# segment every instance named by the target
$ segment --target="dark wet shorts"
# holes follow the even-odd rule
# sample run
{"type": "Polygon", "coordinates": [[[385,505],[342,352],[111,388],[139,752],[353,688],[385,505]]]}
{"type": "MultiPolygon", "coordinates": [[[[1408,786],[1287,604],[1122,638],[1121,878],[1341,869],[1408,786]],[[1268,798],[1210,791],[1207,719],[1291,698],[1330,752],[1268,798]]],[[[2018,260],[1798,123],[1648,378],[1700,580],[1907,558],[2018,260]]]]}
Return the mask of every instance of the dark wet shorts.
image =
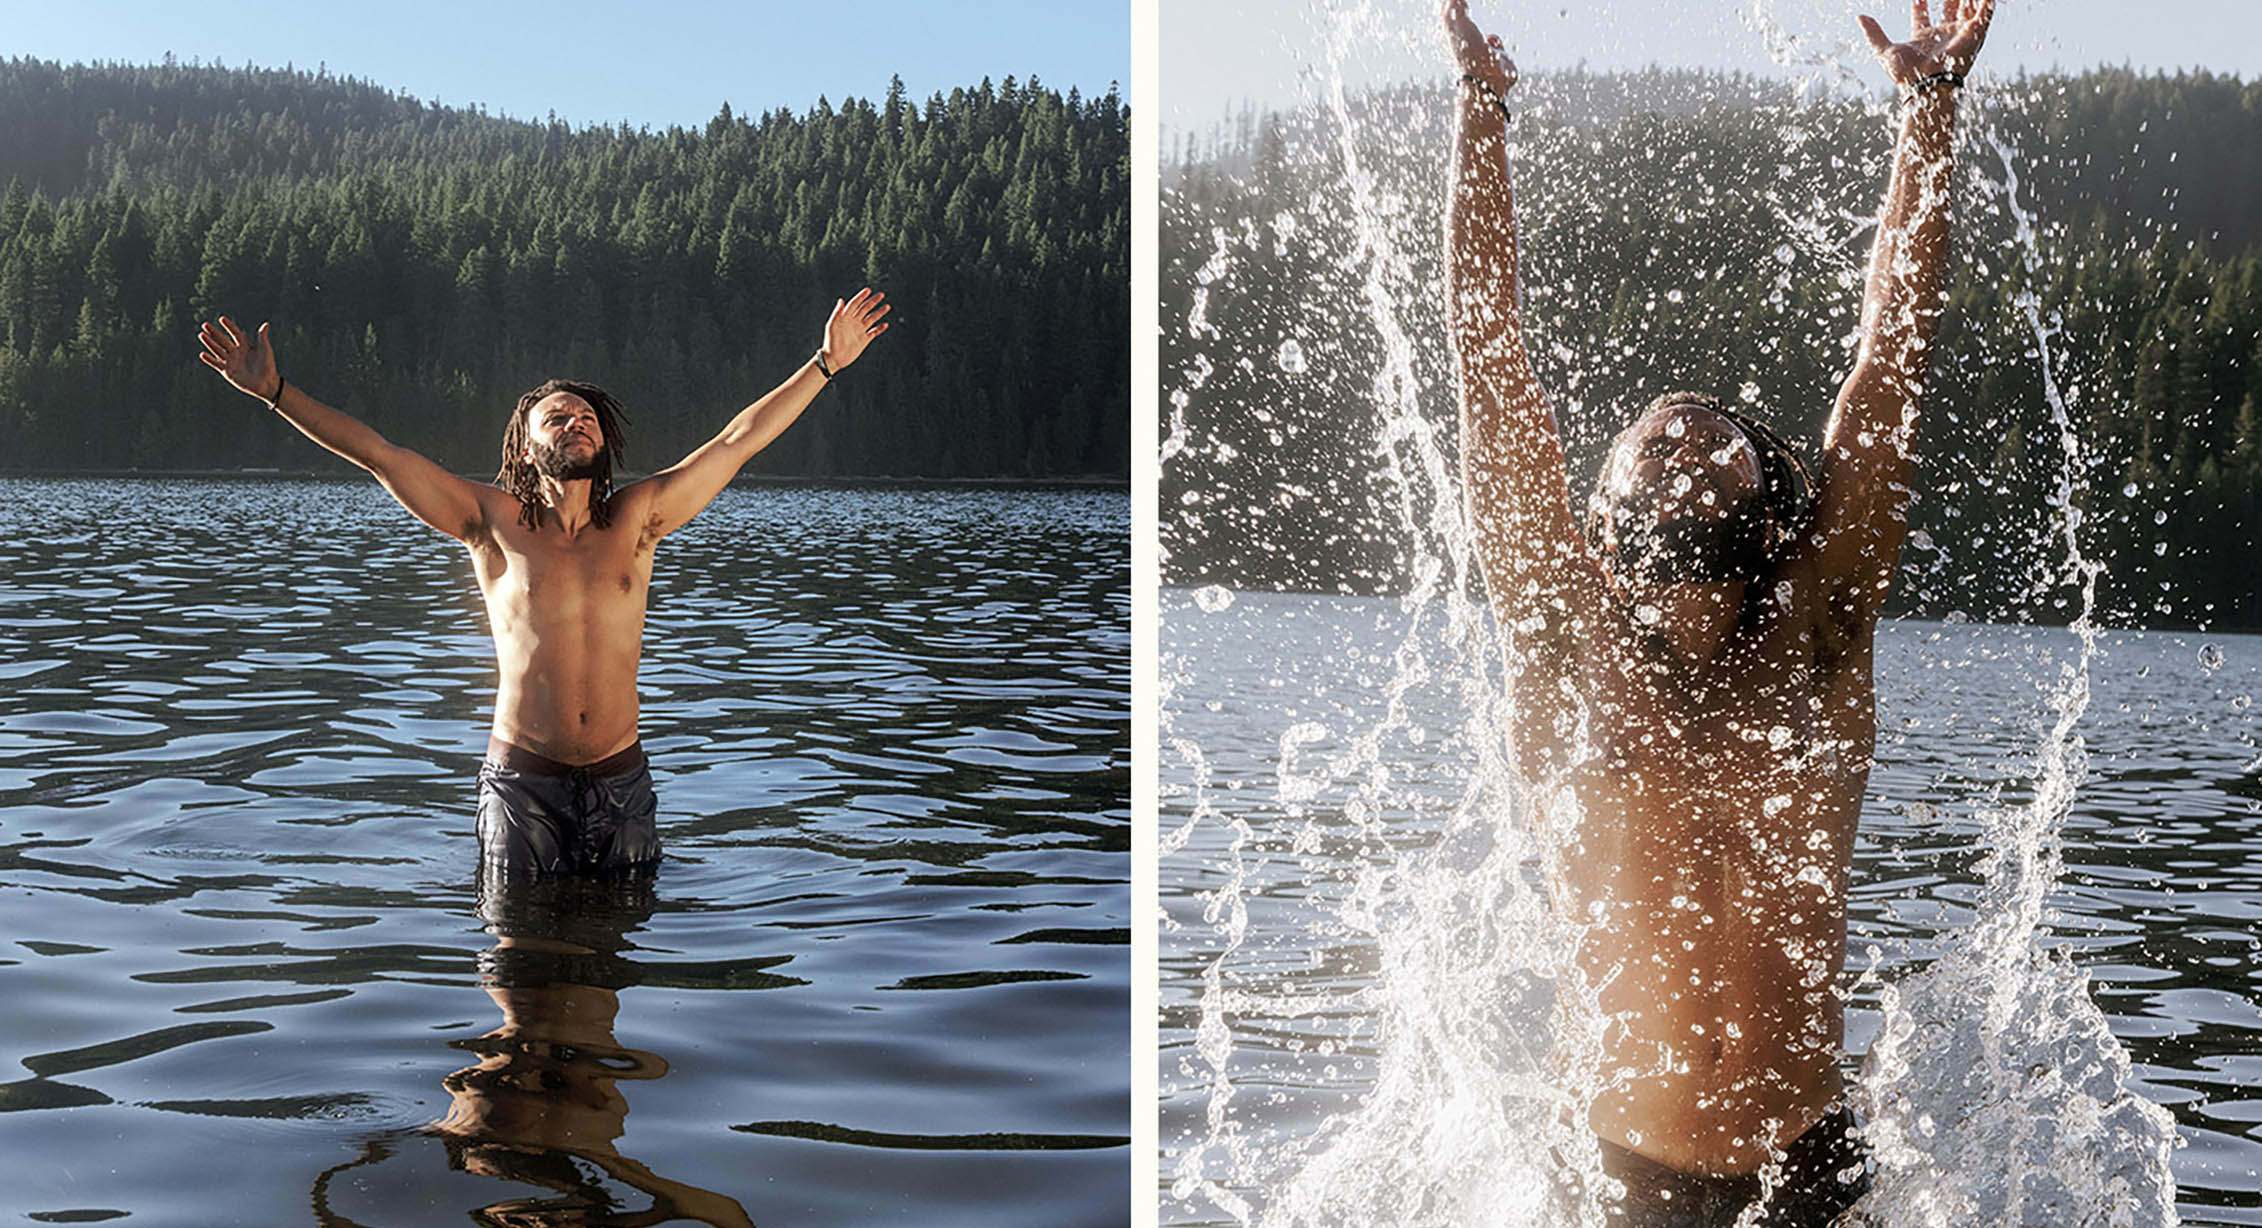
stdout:
{"type": "MultiPolygon", "coordinates": [[[[1605,1140],[1601,1145],[1603,1171],[1628,1188],[1623,1202],[1606,1202],[1605,1223],[1612,1228],[1727,1228],[1764,1195],[1761,1175],[1722,1177],[1687,1173],[1673,1169],[1605,1140]]],[[[1870,1183],[1866,1151],[1851,1113],[1842,1107],[1830,1113],[1789,1145],[1777,1180],[1756,1222],[1757,1228],[1828,1228],[1866,1193],[1870,1183]]]]}
{"type": "Polygon", "coordinates": [[[638,743],[593,764],[569,765],[493,739],[480,769],[477,826],[484,868],[516,875],[617,870],[656,862],[661,854],[655,826],[656,804],[648,763],[638,743]]]}

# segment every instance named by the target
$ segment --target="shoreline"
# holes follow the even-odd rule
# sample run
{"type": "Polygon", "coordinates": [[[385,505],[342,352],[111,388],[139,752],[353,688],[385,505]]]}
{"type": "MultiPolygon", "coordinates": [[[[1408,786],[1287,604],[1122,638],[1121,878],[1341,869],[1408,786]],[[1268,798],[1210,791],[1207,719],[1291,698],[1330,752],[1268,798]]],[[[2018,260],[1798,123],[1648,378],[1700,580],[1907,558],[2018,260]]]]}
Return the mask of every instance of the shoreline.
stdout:
{"type": "MultiPolygon", "coordinates": [[[[812,476],[739,474],[729,485],[866,485],[951,487],[1037,487],[1130,489],[1130,478],[1102,475],[1027,477],[935,477],[868,475],[812,476]]],[[[0,469],[0,479],[223,479],[351,481],[367,479],[358,470],[342,472],[307,469],[242,468],[238,469],[76,469],[34,470],[0,469]]],[[[488,474],[457,473],[460,478],[481,483],[492,482],[488,474]]],[[[642,473],[621,474],[624,483],[651,475],[642,473]]]]}
{"type": "MultiPolygon", "coordinates": [[[[1194,594],[1205,587],[1223,587],[1236,596],[1267,595],[1354,600],[1403,600],[1409,593],[1392,590],[1351,591],[1340,589],[1319,590],[1266,586],[1217,585],[1213,582],[1187,582],[1184,578],[1165,576],[1158,581],[1159,613],[1166,617],[1195,604],[1194,594]]],[[[2044,627],[2062,630],[2072,629],[2072,621],[2011,620],[1998,618],[1950,617],[1923,610],[1886,605],[1880,623],[1894,621],[1930,623],[1947,626],[2044,627]]],[[[2093,624],[2098,631],[2178,634],[2262,636],[2262,626],[2204,625],[2189,623],[2126,624],[2098,621],[2093,624]]],[[[1471,592],[1466,598],[1481,603],[1482,597],[1471,592]]]]}

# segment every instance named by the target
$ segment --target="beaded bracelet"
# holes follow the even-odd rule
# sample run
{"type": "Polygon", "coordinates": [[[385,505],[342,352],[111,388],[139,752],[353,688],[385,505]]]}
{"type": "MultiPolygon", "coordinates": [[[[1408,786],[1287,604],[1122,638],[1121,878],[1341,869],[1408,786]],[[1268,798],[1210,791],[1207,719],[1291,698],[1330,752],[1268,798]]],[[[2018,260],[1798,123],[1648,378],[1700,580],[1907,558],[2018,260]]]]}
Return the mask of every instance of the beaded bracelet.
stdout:
{"type": "Polygon", "coordinates": [[[1953,87],[1960,88],[1965,82],[1964,74],[1948,71],[1941,71],[1926,75],[1909,84],[1904,95],[1906,100],[1913,100],[1928,92],[1933,86],[1943,84],[1953,87]]]}

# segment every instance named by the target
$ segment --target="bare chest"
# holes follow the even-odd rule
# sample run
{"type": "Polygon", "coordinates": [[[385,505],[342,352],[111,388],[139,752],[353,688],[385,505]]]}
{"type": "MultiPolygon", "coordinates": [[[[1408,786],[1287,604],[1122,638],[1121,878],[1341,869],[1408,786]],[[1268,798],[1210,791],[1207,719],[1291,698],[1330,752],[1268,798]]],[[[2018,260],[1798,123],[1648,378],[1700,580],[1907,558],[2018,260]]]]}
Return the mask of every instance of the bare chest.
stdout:
{"type": "Polygon", "coordinates": [[[474,551],[475,568],[491,615],[500,623],[548,623],[563,619],[608,622],[624,617],[641,617],[648,595],[652,569],[652,552],[638,548],[637,534],[619,523],[602,530],[587,527],[573,536],[553,527],[534,532],[515,525],[513,532],[499,534],[488,548],[474,551]]]}

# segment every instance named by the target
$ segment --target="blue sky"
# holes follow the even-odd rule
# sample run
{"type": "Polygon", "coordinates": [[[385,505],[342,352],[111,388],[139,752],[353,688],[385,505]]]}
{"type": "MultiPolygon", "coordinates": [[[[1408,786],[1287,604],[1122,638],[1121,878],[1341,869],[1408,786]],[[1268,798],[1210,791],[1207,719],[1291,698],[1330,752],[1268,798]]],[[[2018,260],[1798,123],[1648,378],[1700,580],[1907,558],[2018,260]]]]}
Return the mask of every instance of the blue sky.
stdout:
{"type": "MultiPolygon", "coordinates": [[[[1778,72],[1751,17],[1762,16],[1798,40],[1794,60],[1837,54],[1858,71],[1868,71],[1866,52],[1855,55],[1856,13],[1868,12],[1896,34],[1907,30],[1909,0],[1470,0],[1480,26],[1501,33],[1527,73],[1585,63],[1598,70],[1656,64],[1778,72]]],[[[1981,67],[1992,72],[2129,64],[2141,69],[2202,67],[2252,80],[2262,78],[2262,0],[2000,0],[1981,67]]],[[[1265,105],[1296,101],[1300,80],[1316,71],[1324,60],[1317,0],[1155,0],[1159,5],[1160,123],[1166,128],[1203,130],[1244,97],[1265,105]]],[[[1343,24],[1347,82],[1388,81],[1444,73],[1434,33],[1437,0],[1334,0],[1334,9],[1369,13],[1368,18],[1343,24]]],[[[1933,0],[1935,17],[1946,0],[1933,0]]]]}
{"type": "Polygon", "coordinates": [[[317,64],[422,98],[536,119],[552,111],[573,123],[702,124],[727,100],[737,112],[808,108],[818,96],[879,98],[897,73],[915,97],[1009,75],[1094,94],[1119,81],[1129,94],[1130,0],[868,0],[852,5],[825,3],[547,0],[543,3],[411,0],[380,3],[205,4],[148,0],[0,0],[0,53],[54,60],[154,62],[170,52],[184,59],[312,68],[317,64]]]}

